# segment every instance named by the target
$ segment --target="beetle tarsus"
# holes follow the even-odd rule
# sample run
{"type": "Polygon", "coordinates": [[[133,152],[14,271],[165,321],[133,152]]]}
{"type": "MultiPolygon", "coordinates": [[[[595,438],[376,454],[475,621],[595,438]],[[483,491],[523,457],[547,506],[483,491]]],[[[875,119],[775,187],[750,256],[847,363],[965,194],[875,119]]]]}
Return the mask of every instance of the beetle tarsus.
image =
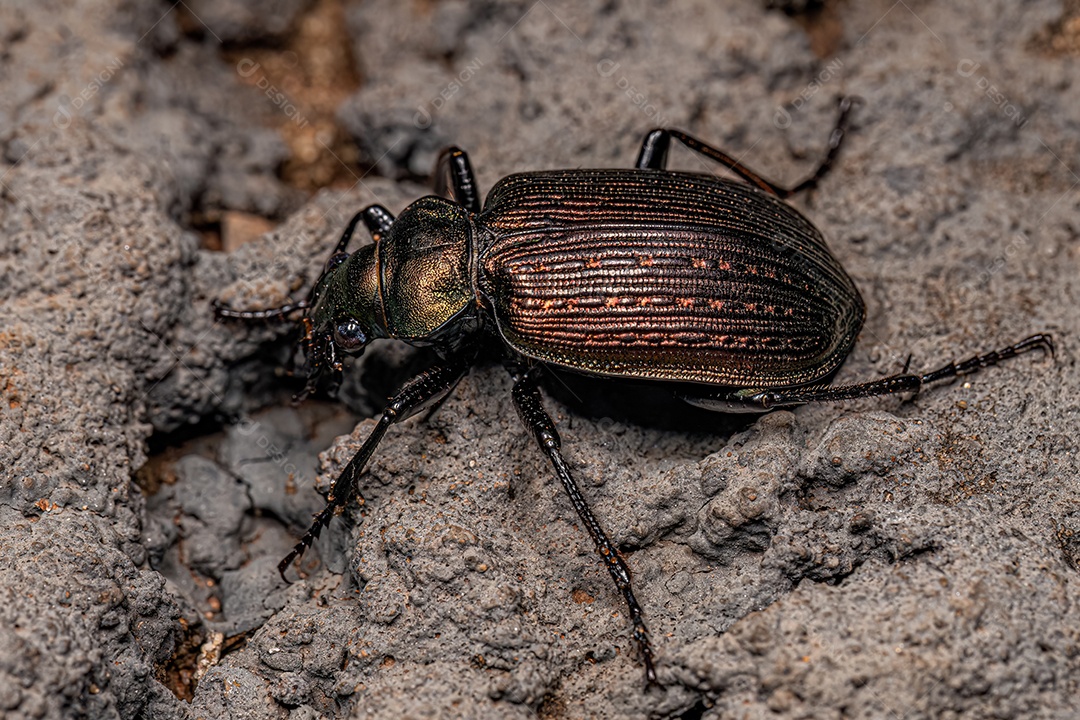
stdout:
{"type": "Polygon", "coordinates": [[[948,378],[972,374],[984,368],[996,365],[1001,362],[1033,350],[1041,350],[1052,358],[1054,354],[1054,348],[1052,336],[1045,333],[1038,333],[1025,338],[1013,344],[1000,349],[977,355],[960,362],[951,362],[937,369],[924,374],[920,377],[921,383],[925,384],[948,378]]]}
{"type": "Polygon", "coordinates": [[[936,369],[920,375],[908,373],[906,362],[904,372],[869,382],[840,386],[822,385],[788,388],[772,388],[753,391],[745,390],[718,395],[684,396],[686,402],[704,408],[721,412],[742,410],[763,411],[785,407],[792,407],[813,402],[832,402],[858,399],[866,397],[902,393],[918,393],[925,385],[950,378],[973,374],[983,369],[1034,350],[1041,350],[1052,357],[1054,352],[1052,335],[1039,333],[1002,348],[973,356],[960,362],[950,362],[936,369]]]}
{"type": "Polygon", "coordinates": [[[811,175],[793,187],[780,193],[780,197],[786,198],[803,191],[815,187],[818,183],[831,169],[838,154],[850,121],[850,115],[853,109],[863,102],[860,96],[845,96],[840,99],[839,106],[839,116],[829,138],[825,157],[811,175]]]}
{"type": "Polygon", "coordinates": [[[330,500],[321,512],[315,515],[312,524],[302,538],[294,547],[279,563],[277,568],[281,577],[287,584],[291,584],[286,575],[286,571],[293,561],[301,557],[306,550],[311,547],[320,535],[323,527],[327,526],[338,506],[330,500]]]}

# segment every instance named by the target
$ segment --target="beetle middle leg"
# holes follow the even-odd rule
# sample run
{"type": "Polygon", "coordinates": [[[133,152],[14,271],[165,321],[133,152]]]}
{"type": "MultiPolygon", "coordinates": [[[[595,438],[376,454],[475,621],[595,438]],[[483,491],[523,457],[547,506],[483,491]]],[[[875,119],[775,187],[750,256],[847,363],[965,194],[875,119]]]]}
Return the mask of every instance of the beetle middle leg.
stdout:
{"type": "Polygon", "coordinates": [[[917,393],[924,385],[944,379],[968,375],[1030,351],[1038,349],[1052,356],[1054,349],[1051,335],[1039,333],[1005,347],[973,356],[961,362],[950,362],[932,371],[919,375],[906,372],[868,382],[839,386],[814,386],[798,388],[748,389],[715,396],[683,396],[685,402],[712,410],[725,411],[757,411],[796,406],[812,402],[831,402],[898,393],[917,393]]]}
{"type": "Polygon", "coordinates": [[[449,188],[452,192],[452,199],[462,205],[471,213],[480,213],[482,205],[477,181],[466,152],[455,146],[444,148],[440,154],[436,163],[435,174],[435,195],[446,197],[448,187],[447,183],[448,177],[450,182],[449,188]]]}
{"type": "Polygon", "coordinates": [[[389,400],[375,427],[332,485],[324,509],[316,515],[310,528],[289,554],[282,559],[278,566],[279,573],[285,580],[285,572],[291,563],[313,544],[338,508],[344,507],[359,494],[359,480],[367,463],[383,438],[390,425],[408,418],[449,394],[471,366],[474,358],[469,353],[463,353],[427,370],[411,380],[389,400]]]}
{"type": "Polygon", "coordinates": [[[753,185],[770,194],[784,198],[815,186],[829,171],[845,136],[850,114],[858,98],[845,97],[840,100],[840,110],[837,122],[830,135],[826,155],[812,174],[800,183],[788,188],[768,180],[730,155],[680,130],[669,128],[660,128],[650,131],[644,139],[635,165],[637,169],[665,170],[672,137],[688,148],[719,163],[753,185]]]}
{"type": "Polygon", "coordinates": [[[633,627],[633,635],[638,645],[645,666],[647,683],[656,683],[656,678],[653,651],[641,609],[631,587],[631,572],[592,512],[571,474],[568,466],[561,452],[561,440],[553,422],[542,405],[535,369],[520,374],[515,374],[515,383],[512,393],[513,401],[524,424],[532,432],[539,447],[549,458],[576,511],[589,533],[604,563],[626,602],[633,627]]]}

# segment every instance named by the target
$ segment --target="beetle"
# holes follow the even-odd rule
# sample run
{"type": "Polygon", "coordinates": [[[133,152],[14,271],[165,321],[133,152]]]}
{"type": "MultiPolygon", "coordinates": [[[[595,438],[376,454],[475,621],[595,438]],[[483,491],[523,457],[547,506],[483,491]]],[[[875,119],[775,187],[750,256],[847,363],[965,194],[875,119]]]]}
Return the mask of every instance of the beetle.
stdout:
{"type": "Polygon", "coordinates": [[[681,400],[712,410],[762,412],[775,408],[896,393],[916,393],[927,383],[971,373],[1036,348],[1052,355],[1052,336],[1042,333],[922,374],[902,373],[858,384],[835,386],[827,383],[853,347],[866,313],[859,290],[828,248],[821,233],[784,199],[816,185],[828,173],[844,138],[854,99],[844,98],[823,159],[809,178],[789,188],[770,182],[728,154],[676,129],[660,128],[646,134],[633,169],[539,171],[510,175],[496,184],[483,203],[467,153],[454,146],[442,151],[435,169],[436,193],[411,203],[397,218],[377,203],[353,216],[306,300],[262,311],[238,311],[215,305],[220,317],[248,319],[281,319],[300,311],[306,384],[300,396],[340,383],[345,355],[359,356],[374,339],[392,339],[435,348],[439,360],[392,395],[373,430],[330,488],[326,506],[278,568],[281,574],[313,543],[335,512],[357,496],[362,472],[390,426],[443,401],[480,357],[495,355],[513,376],[512,398],[521,419],[552,466],[626,604],[648,684],[656,681],[654,652],[627,565],[589,507],[561,452],[559,433],[542,405],[538,381],[545,366],[581,374],[669,385],[681,400]],[[734,173],[743,180],[665,170],[672,139],[734,173]],[[375,241],[349,254],[348,245],[361,222],[375,241]]]}

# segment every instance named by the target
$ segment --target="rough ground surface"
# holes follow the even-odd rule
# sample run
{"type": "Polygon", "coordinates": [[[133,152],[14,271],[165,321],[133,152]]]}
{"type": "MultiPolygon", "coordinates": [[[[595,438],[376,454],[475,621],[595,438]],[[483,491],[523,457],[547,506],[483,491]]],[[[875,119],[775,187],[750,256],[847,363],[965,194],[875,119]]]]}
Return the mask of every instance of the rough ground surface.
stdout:
{"type": "MultiPolygon", "coordinates": [[[[1080,323],[1080,101],[1077,3],[846,3],[794,18],[765,3],[480,2],[253,3],[2,2],[0,29],[0,715],[11,718],[312,718],[316,717],[1067,718],[1080,713],[1080,476],[1078,472],[1076,338],[1080,323]],[[625,552],[659,652],[660,686],[644,691],[622,604],[543,460],[518,424],[502,370],[478,367],[430,422],[411,421],[391,432],[370,469],[363,507],[350,507],[305,559],[303,581],[282,586],[273,567],[320,504],[319,496],[371,426],[327,403],[289,409],[273,369],[289,356],[284,328],[214,322],[209,301],[264,308],[303,294],[351,211],[376,200],[397,211],[426,190],[414,181],[450,141],[469,149],[484,188],[513,170],[629,165],[646,128],[670,123],[731,150],[773,178],[797,179],[819,156],[841,93],[864,97],[839,164],[817,192],[796,201],[823,231],[867,298],[868,323],[838,379],[856,381],[956,358],[1045,330],[1059,338],[1055,360],[1034,354],[922,395],[816,407],[682,430],[597,418],[550,399],[571,464],[597,514],[625,552]],[[210,249],[232,240],[236,217],[281,224],[229,255],[210,249]],[[312,72],[311,59],[337,53],[350,72],[312,72]],[[331,37],[335,30],[352,45],[317,42],[280,52],[294,38],[331,37]],[[322,176],[339,183],[308,198],[299,191],[322,176]],[[172,448],[145,467],[150,440],[172,448]],[[299,160],[321,170],[295,180],[299,160]],[[279,81],[280,68],[311,74],[279,81]]],[[[370,351],[347,393],[352,410],[367,416],[420,359],[389,347],[370,351]]],[[[693,155],[675,153],[676,166],[707,170],[693,155]]]]}

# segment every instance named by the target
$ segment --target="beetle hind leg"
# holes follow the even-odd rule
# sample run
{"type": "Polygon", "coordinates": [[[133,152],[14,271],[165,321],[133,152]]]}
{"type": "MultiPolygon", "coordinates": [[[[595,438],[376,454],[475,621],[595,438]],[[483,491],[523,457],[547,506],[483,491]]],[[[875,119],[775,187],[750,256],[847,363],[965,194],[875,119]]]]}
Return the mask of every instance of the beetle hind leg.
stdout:
{"type": "Polygon", "coordinates": [[[935,370],[921,376],[922,383],[928,383],[943,379],[971,374],[1017,356],[1037,349],[1052,357],[1055,349],[1052,336],[1044,333],[1038,333],[1025,338],[1013,344],[1000,349],[977,355],[959,363],[951,362],[935,370]]]}
{"type": "Polygon", "coordinates": [[[571,474],[561,452],[561,440],[551,418],[543,408],[537,380],[534,369],[519,375],[515,374],[515,383],[512,393],[513,401],[524,424],[533,434],[538,445],[551,462],[578,515],[588,531],[603,561],[627,605],[633,628],[633,635],[638,645],[645,667],[647,684],[656,683],[654,655],[641,608],[633,592],[630,570],[592,512],[571,474]]]}
{"type": "Polygon", "coordinates": [[[680,130],[669,128],[661,128],[650,131],[644,139],[635,165],[637,169],[665,170],[672,137],[695,152],[717,162],[741,177],[747,182],[770,194],[784,198],[815,186],[830,170],[845,136],[851,111],[859,98],[845,97],[840,101],[840,111],[838,120],[830,135],[826,156],[809,177],[792,187],[788,188],[768,180],[729,154],[702,141],[680,130]]]}
{"type": "Polygon", "coordinates": [[[1052,335],[1039,333],[999,349],[975,355],[961,362],[949,362],[934,370],[918,375],[906,372],[868,382],[839,386],[812,386],[800,388],[748,389],[717,395],[683,396],[683,400],[691,404],[711,410],[726,412],[763,412],[771,409],[797,406],[812,402],[832,402],[899,393],[918,393],[924,385],[946,379],[973,374],[983,369],[1037,349],[1052,356],[1054,352],[1052,335]]]}

